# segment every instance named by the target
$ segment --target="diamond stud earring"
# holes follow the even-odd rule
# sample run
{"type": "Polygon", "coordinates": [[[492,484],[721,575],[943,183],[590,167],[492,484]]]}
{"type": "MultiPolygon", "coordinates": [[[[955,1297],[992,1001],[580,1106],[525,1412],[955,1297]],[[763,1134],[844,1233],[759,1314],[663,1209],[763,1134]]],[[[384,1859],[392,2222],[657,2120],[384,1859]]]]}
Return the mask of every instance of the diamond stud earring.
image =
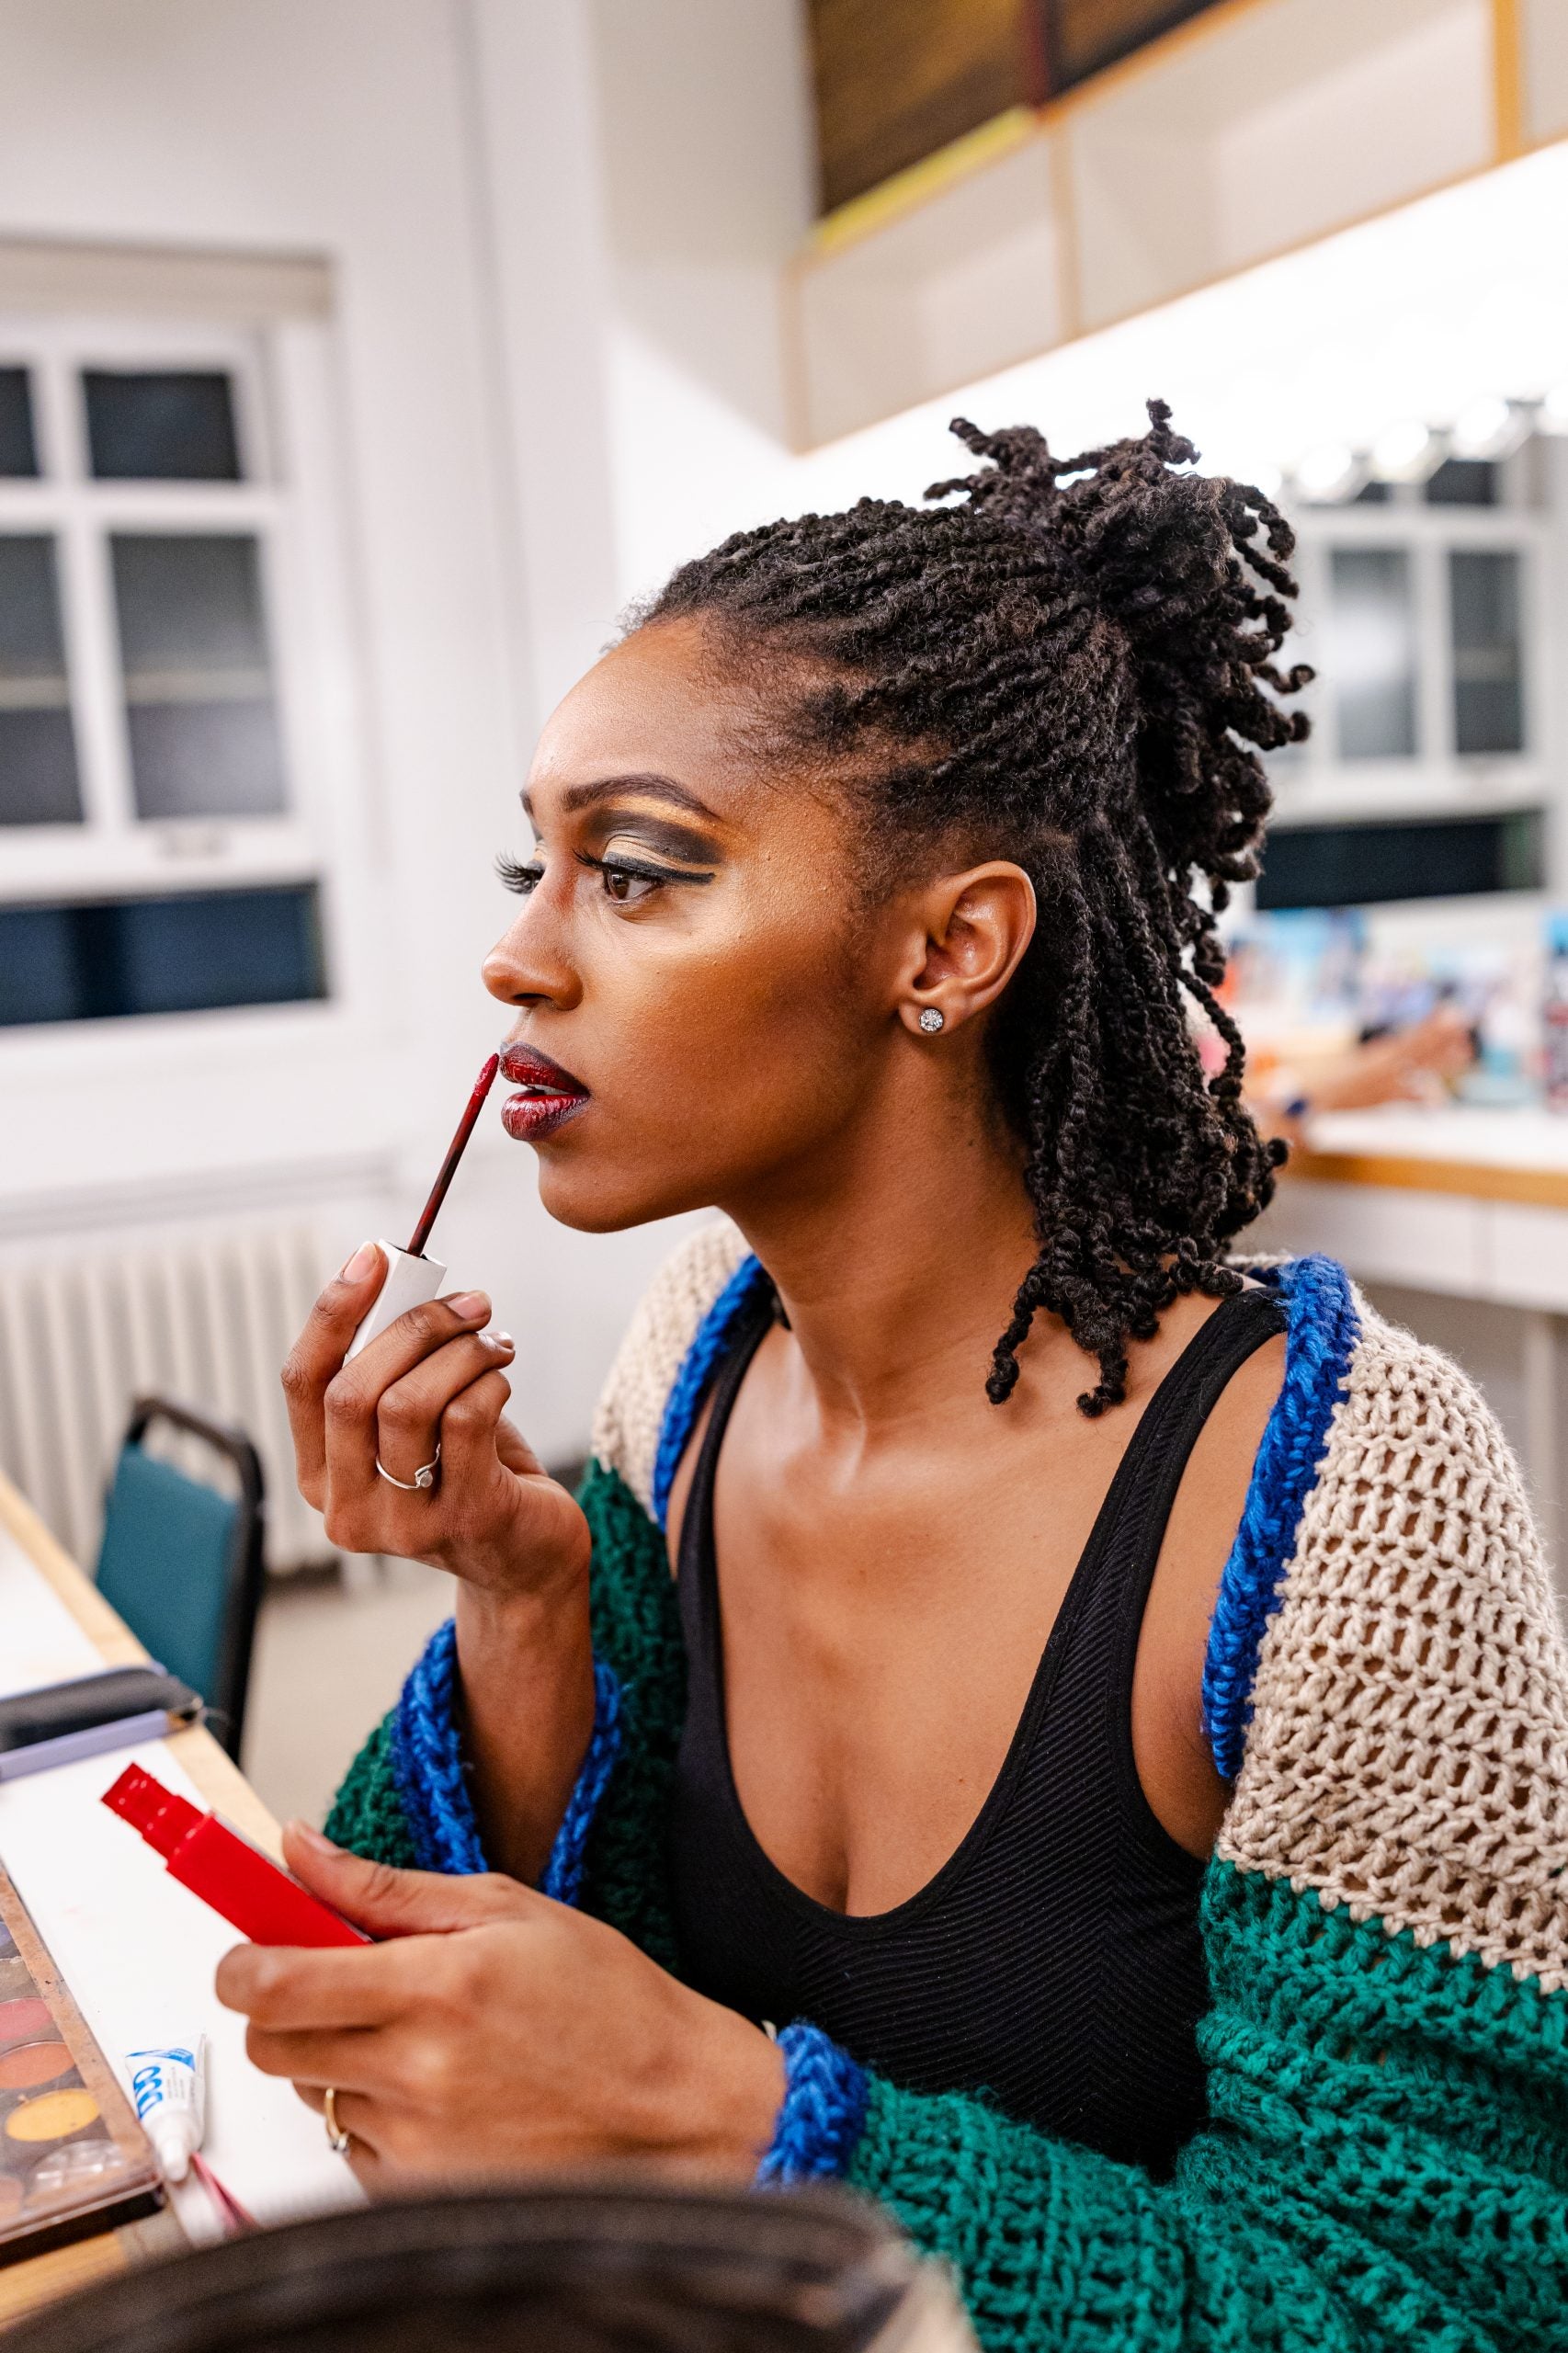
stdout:
{"type": "Polygon", "coordinates": [[[941,1031],[945,1025],[945,1017],[942,1011],[935,1006],[927,1006],[921,1011],[918,1019],[919,1029],[927,1034],[934,1034],[941,1031]]]}

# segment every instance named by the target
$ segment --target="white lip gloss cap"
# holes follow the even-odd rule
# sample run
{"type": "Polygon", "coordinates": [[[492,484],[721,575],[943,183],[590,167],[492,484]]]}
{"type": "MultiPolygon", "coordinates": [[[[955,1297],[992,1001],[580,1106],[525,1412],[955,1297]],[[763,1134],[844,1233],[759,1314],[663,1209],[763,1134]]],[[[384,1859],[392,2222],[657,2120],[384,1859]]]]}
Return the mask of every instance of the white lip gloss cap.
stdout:
{"type": "Polygon", "coordinates": [[[444,1264],[424,1256],[414,1256],[381,1239],[378,1244],[386,1259],[388,1271],[373,1305],[356,1332],[344,1361],[350,1360],[408,1310],[437,1298],[445,1288],[448,1270],[444,1264]]]}

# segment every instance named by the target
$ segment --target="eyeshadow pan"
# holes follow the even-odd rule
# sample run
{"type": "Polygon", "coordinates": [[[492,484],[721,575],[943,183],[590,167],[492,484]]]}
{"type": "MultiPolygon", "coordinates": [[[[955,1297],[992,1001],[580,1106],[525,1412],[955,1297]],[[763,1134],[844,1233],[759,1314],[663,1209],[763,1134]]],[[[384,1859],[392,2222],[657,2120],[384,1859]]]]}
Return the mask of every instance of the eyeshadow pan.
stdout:
{"type": "Polygon", "coordinates": [[[49,2152],[35,2161],[26,2192],[29,2202],[40,2202],[74,2192],[94,2191],[108,2178],[127,2169],[128,2159],[112,2140],[96,2137],[69,2143],[49,2152]]]}
{"type": "Polygon", "coordinates": [[[53,2032],[53,2021],[46,2002],[35,1996],[0,2003],[0,2047],[17,2042],[35,2040],[53,2032]]]}
{"type": "Polygon", "coordinates": [[[56,2040],[15,2045],[0,2052],[0,2090],[30,2089],[51,2082],[73,2069],[74,2062],[65,2043],[56,2040]]]}
{"type": "Polygon", "coordinates": [[[80,2131],[96,2120],[99,2113],[97,2101],[85,2088],[66,2088],[44,2093],[15,2109],[6,2119],[3,2131],[14,2141],[30,2143],[57,2139],[80,2131]]]}

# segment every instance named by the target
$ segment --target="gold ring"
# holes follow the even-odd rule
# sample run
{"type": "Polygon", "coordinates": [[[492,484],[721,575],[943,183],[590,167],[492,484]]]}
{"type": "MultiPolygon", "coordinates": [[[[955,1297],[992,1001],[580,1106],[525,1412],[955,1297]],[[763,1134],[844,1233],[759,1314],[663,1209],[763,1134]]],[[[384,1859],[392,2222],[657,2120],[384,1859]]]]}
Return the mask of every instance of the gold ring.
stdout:
{"type": "Polygon", "coordinates": [[[335,2088],[329,2086],[325,2092],[324,2105],[324,2119],[329,2144],[335,2154],[343,2155],[348,2152],[352,2135],[341,2127],[336,2113],[336,2093],[335,2088]]]}

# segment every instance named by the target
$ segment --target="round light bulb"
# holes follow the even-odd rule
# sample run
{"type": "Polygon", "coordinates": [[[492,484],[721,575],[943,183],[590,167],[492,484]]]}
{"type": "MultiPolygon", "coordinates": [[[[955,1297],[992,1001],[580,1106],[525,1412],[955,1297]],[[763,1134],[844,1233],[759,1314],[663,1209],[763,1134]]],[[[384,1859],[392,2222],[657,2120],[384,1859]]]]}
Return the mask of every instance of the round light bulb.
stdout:
{"type": "Polygon", "coordinates": [[[1325,502],[1346,496],[1356,483],[1360,471],[1355,453],[1345,444],[1325,444],[1308,450],[1296,464],[1292,472],[1297,487],[1309,498],[1325,502]]]}
{"type": "Polygon", "coordinates": [[[1420,420],[1407,418],[1385,427],[1373,441],[1370,453],[1372,472],[1379,478],[1392,482],[1417,482],[1435,470],[1441,455],[1439,444],[1429,427],[1420,420]]]}
{"type": "Polygon", "coordinates": [[[1485,460],[1502,455],[1517,437],[1516,416],[1511,404],[1500,396],[1489,394],[1468,404],[1456,418],[1450,438],[1453,454],[1461,458],[1485,460]]]}

